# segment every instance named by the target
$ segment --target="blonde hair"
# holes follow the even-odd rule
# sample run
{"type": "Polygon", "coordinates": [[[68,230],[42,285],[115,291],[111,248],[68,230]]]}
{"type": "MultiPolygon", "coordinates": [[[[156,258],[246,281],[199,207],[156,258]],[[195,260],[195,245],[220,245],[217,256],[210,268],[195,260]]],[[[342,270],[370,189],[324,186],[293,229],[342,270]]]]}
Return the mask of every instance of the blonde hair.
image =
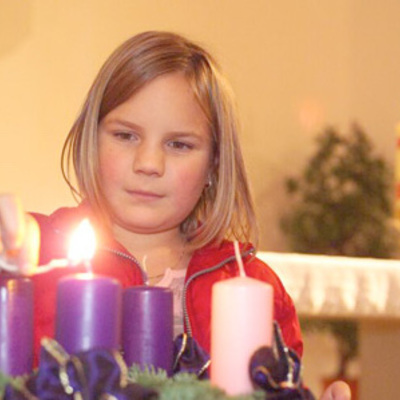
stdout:
{"type": "Polygon", "coordinates": [[[210,54],[201,47],[179,35],[167,32],[150,31],[139,34],[129,39],[114,51],[102,67],[90,89],[80,113],[68,135],[63,148],[62,157],[62,169],[64,177],[73,192],[82,199],[86,199],[105,224],[110,224],[108,208],[102,192],[98,174],[97,132],[100,121],[112,110],[127,100],[147,83],[161,75],[180,71],[188,80],[200,105],[208,120],[213,140],[213,162],[210,175],[210,183],[204,190],[195,208],[182,224],[181,229],[193,248],[199,248],[211,242],[218,244],[224,239],[235,239],[256,244],[257,238],[256,219],[238,138],[238,124],[233,96],[230,88],[210,54]],[[78,189],[71,183],[71,165],[77,181],[78,189]]]}

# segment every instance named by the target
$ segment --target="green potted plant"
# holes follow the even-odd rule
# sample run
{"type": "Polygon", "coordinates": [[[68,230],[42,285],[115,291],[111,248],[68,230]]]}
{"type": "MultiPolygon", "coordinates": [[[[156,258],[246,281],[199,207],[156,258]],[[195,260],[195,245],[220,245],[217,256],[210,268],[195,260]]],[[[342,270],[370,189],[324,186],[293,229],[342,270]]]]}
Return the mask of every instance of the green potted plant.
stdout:
{"type": "MultiPolygon", "coordinates": [[[[317,149],[299,176],[286,178],[286,190],[293,202],[288,213],[281,219],[281,226],[287,237],[290,250],[294,252],[362,257],[389,258],[395,254],[397,249],[398,235],[393,223],[393,212],[394,184],[391,169],[383,158],[375,154],[373,147],[365,132],[357,125],[353,125],[349,133],[344,134],[332,127],[327,128],[316,138],[317,149]]],[[[348,363],[357,353],[357,322],[350,320],[302,320],[305,329],[329,329],[337,339],[340,356],[340,360],[336,378],[345,378],[348,363]]]]}

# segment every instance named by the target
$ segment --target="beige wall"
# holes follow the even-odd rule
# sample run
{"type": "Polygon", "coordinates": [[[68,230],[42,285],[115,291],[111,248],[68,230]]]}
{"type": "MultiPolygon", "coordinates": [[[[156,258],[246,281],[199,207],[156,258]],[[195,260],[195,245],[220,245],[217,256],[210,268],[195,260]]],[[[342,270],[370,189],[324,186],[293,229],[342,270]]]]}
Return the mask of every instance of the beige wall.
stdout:
{"type": "Polygon", "coordinates": [[[378,149],[392,164],[394,160],[395,126],[400,118],[399,94],[400,28],[397,18],[400,13],[400,1],[368,2],[360,0],[315,1],[277,0],[84,0],[0,0],[0,190],[20,193],[27,209],[48,212],[61,205],[74,204],[61,176],[59,166],[61,145],[95,73],[105,58],[121,41],[140,31],[150,29],[165,29],[180,32],[204,44],[216,55],[232,82],[238,98],[243,124],[243,146],[259,210],[262,233],[262,250],[285,250],[284,242],[277,223],[287,204],[282,185],[284,177],[298,170],[312,150],[312,139],[323,124],[333,124],[344,129],[355,118],[371,133],[378,149]]]}

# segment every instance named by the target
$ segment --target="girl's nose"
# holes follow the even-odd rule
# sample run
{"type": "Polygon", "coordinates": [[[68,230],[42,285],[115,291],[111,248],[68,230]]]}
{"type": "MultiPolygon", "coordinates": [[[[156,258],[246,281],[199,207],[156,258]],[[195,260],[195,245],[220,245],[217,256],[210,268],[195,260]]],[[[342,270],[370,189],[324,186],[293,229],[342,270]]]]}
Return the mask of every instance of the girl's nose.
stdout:
{"type": "Polygon", "coordinates": [[[139,173],[150,175],[163,175],[165,166],[165,155],[162,149],[157,146],[151,145],[152,144],[141,143],[136,149],[133,162],[133,168],[134,172],[139,173]]]}

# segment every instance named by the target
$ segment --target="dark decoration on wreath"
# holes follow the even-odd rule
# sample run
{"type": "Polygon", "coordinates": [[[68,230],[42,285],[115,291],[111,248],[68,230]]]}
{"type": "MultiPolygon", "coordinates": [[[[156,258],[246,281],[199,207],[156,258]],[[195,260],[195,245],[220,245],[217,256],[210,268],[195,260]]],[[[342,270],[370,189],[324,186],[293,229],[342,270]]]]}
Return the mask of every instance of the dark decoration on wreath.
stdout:
{"type": "MultiPolygon", "coordinates": [[[[129,376],[128,369],[120,353],[114,350],[94,349],[70,356],[54,339],[43,338],[39,369],[28,376],[20,377],[15,381],[10,381],[5,388],[3,400],[155,400],[167,393],[162,391],[175,386],[174,399],[179,399],[180,391],[179,377],[196,377],[190,385],[192,394],[198,391],[207,397],[214,398],[216,388],[200,380],[208,377],[209,356],[197,343],[194,339],[183,333],[174,340],[175,354],[174,377],[168,378],[164,370],[157,371],[147,368],[147,374],[154,375],[154,382],[145,384],[134,383],[129,376]],[[161,374],[165,386],[161,385],[157,374],[161,374]]],[[[283,340],[279,326],[274,321],[274,342],[272,347],[262,347],[255,352],[250,361],[249,373],[256,390],[263,391],[265,400],[315,400],[310,391],[302,385],[300,360],[295,352],[287,348],[283,340]]],[[[218,395],[221,400],[230,398],[221,391],[218,395]]],[[[259,399],[260,393],[253,397],[259,399]]]]}
{"type": "Polygon", "coordinates": [[[210,364],[210,358],[207,352],[198,345],[195,339],[184,333],[177,336],[174,342],[174,358],[175,360],[173,368],[173,372],[174,374],[183,372],[195,374],[200,379],[208,379],[209,377],[208,368],[210,364]]]}
{"type": "Polygon", "coordinates": [[[265,400],[316,400],[308,389],[304,387],[301,377],[301,361],[297,354],[286,346],[282,338],[282,335],[278,324],[274,321],[274,342],[272,347],[263,347],[257,350],[250,359],[250,377],[255,386],[266,392],[265,400]]]}
{"type": "Polygon", "coordinates": [[[121,355],[117,351],[101,349],[95,349],[70,356],[65,351],[55,340],[45,338],[42,342],[42,347],[38,372],[28,377],[22,386],[17,388],[12,385],[7,385],[3,399],[8,400],[73,400],[112,400],[152,400],[158,398],[158,394],[153,390],[145,388],[137,384],[128,382],[128,372],[121,355]]]}

